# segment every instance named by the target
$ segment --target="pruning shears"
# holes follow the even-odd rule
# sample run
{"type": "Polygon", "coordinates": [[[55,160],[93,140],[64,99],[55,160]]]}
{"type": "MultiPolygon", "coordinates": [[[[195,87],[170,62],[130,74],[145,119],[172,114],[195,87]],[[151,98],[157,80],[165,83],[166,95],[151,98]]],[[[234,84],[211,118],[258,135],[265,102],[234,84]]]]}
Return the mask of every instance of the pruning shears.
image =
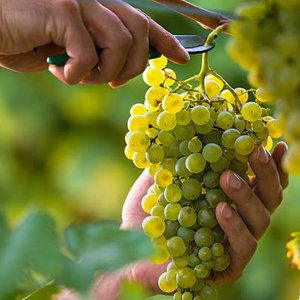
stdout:
{"type": "MultiPolygon", "coordinates": [[[[214,48],[215,44],[205,45],[206,39],[201,36],[197,35],[175,35],[175,36],[182,46],[186,49],[189,54],[198,54],[202,53],[207,52],[214,48]]],[[[67,61],[69,58],[68,54],[64,54],[55,56],[50,56],[47,60],[48,64],[52,64],[58,66],[64,66],[67,61]]],[[[161,54],[158,50],[151,46],[149,48],[149,59],[152,59],[157,58],[161,56],[161,54]]],[[[97,49],[98,54],[100,54],[101,50],[102,49],[97,49]]]]}

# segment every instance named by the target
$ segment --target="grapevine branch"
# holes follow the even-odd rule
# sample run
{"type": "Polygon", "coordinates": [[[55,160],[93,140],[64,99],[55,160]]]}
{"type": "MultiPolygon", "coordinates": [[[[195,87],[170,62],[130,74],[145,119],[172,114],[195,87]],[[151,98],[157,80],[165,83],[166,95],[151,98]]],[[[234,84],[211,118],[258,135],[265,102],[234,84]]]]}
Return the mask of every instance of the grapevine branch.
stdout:
{"type": "Polygon", "coordinates": [[[228,29],[228,25],[233,21],[219,13],[201,8],[187,1],[183,0],[153,0],[153,1],[161,4],[187,17],[192,19],[201,25],[204,29],[215,29],[220,26],[222,26],[225,33],[229,33],[228,29]]]}

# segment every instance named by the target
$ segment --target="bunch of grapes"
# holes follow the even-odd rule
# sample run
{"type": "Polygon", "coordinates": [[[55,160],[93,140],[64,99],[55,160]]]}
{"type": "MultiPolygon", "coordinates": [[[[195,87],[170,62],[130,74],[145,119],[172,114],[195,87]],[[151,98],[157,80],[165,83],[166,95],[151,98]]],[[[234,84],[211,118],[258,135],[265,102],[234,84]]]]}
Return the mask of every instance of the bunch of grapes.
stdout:
{"type": "Polygon", "coordinates": [[[249,76],[249,80],[252,85],[256,87],[261,86],[256,93],[257,99],[262,102],[272,103],[277,102],[277,110],[276,117],[278,121],[273,123],[272,130],[274,137],[279,137],[284,131],[284,137],[290,144],[290,150],[286,155],[284,159],[284,165],[286,170],[294,174],[300,174],[300,55],[300,0],[260,0],[262,1],[246,4],[239,8],[237,12],[239,19],[232,24],[231,31],[234,37],[229,44],[229,52],[233,58],[250,71],[249,76]]]}
{"type": "MultiPolygon", "coordinates": [[[[231,202],[219,186],[219,179],[222,172],[229,169],[234,171],[247,181],[253,173],[248,162],[248,156],[254,149],[255,145],[264,145],[267,150],[271,150],[273,142],[269,134],[273,129],[274,119],[269,116],[269,109],[262,108],[255,100],[256,91],[252,90],[248,91],[242,88],[233,89],[223,78],[208,67],[208,53],[204,53],[201,72],[197,75],[184,81],[178,80],[174,71],[166,68],[167,60],[164,56],[152,60],[143,75],[145,83],[151,87],[146,92],[144,104],[134,104],[130,111],[131,116],[128,121],[128,132],[125,139],[127,144],[125,151],[127,158],[132,159],[135,166],[142,169],[147,168],[154,181],[141,203],[143,210],[150,215],[143,220],[143,230],[154,241],[156,252],[150,260],[155,264],[162,264],[171,259],[166,272],[161,275],[158,283],[161,290],[167,293],[175,292],[174,300],[216,300],[216,288],[209,278],[213,272],[223,272],[230,264],[230,257],[223,245],[224,234],[216,219],[215,210],[219,202],[231,202]]],[[[208,39],[216,37],[214,31],[208,39]]]]}

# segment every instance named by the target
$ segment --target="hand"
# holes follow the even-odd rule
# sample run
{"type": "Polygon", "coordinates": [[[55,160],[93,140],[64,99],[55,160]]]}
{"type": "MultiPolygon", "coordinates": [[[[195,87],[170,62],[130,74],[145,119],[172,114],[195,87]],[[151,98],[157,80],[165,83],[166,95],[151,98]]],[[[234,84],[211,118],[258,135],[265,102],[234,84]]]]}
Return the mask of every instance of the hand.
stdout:
{"type": "MultiPolygon", "coordinates": [[[[283,189],[287,187],[288,183],[288,176],[282,169],[281,164],[283,155],[287,150],[286,143],[280,142],[276,146],[271,156],[262,146],[257,148],[249,157],[249,162],[255,174],[250,180],[249,185],[237,175],[231,171],[226,171],[221,175],[220,182],[221,187],[227,195],[236,205],[237,211],[233,210],[227,203],[219,203],[216,209],[216,215],[219,223],[225,233],[226,238],[224,242],[225,247],[231,258],[231,263],[228,269],[223,272],[214,272],[210,278],[217,284],[226,284],[235,281],[242,275],[243,271],[256,250],[257,242],[260,239],[270,223],[270,216],[281,202],[283,189]]],[[[116,299],[118,295],[119,291],[116,287],[121,279],[133,280],[142,283],[155,293],[160,292],[157,282],[160,274],[166,270],[167,263],[158,266],[153,264],[149,261],[141,261],[131,265],[120,271],[113,274],[109,274],[101,278],[95,288],[95,298],[103,300],[116,299]],[[113,286],[113,289],[103,289],[103,286],[113,286]]],[[[144,171],[132,188],[125,202],[123,209],[123,219],[122,228],[127,229],[140,228],[143,220],[147,215],[142,209],[140,204],[142,197],[146,194],[148,189],[153,183],[153,179],[144,171]]]]}
{"type": "Polygon", "coordinates": [[[53,1],[43,0],[0,0],[0,66],[19,72],[36,72],[45,70],[49,68],[50,72],[63,82],[69,84],[75,84],[80,82],[85,84],[108,83],[113,87],[117,87],[143,72],[147,64],[149,43],[172,61],[179,64],[186,63],[189,59],[188,54],[175,38],[169,33],[143,13],[120,0],[77,0],[57,0],[53,1]],[[48,56],[60,54],[66,52],[71,57],[64,67],[48,66],[46,60],[48,56]],[[99,58],[96,51],[96,46],[102,50],[99,58]]]}

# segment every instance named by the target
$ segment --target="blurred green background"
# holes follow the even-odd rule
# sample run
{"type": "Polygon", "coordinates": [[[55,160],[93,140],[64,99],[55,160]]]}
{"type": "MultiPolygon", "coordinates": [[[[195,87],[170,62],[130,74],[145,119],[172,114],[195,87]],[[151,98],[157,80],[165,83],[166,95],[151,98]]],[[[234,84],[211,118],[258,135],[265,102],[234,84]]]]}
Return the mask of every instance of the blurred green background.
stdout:
{"type": "MultiPolygon", "coordinates": [[[[0,191],[2,209],[9,214],[12,225],[34,207],[44,208],[52,214],[62,228],[74,220],[91,221],[102,219],[120,219],[122,204],[130,187],[140,172],[123,156],[124,140],[130,108],[134,103],[143,102],[144,94],[147,88],[140,76],[123,87],[114,90],[105,85],[91,86],[65,86],[47,72],[36,74],[18,74],[1,68],[0,75],[0,191]]],[[[219,299],[260,300],[292,300],[298,298],[299,278],[298,272],[290,267],[286,255],[285,245],[289,239],[289,233],[300,229],[300,178],[291,178],[291,184],[285,193],[284,202],[272,218],[272,223],[266,234],[259,244],[257,252],[240,280],[232,285],[221,288],[219,299]]],[[[225,49],[228,36],[223,36],[218,39],[216,48],[211,52],[210,59],[212,67],[234,86],[248,87],[246,72],[227,56],[225,49]]],[[[204,36],[209,33],[193,22],[172,12],[162,9],[157,5],[144,10],[154,19],[174,34],[200,34],[204,36]]],[[[196,73],[200,69],[201,56],[194,56],[186,66],[168,65],[176,70],[178,79],[183,79],[196,73]]],[[[193,2],[205,7],[231,13],[240,1],[236,0],[224,1],[211,0],[207,2],[194,0],[193,2]]]]}

